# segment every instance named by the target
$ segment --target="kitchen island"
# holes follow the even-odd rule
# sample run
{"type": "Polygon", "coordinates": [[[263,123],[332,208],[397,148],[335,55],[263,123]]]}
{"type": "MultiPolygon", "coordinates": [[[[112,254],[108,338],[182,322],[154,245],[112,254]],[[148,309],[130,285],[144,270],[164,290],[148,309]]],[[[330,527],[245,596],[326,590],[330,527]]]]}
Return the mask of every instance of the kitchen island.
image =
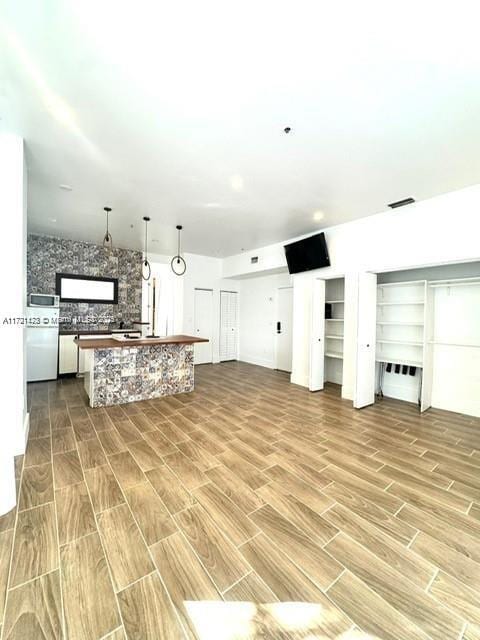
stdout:
{"type": "Polygon", "coordinates": [[[162,338],[147,338],[118,340],[114,338],[100,339],[74,339],[80,350],[85,350],[85,370],[84,385],[91,407],[107,406],[157,398],[163,396],[194,391],[194,344],[208,340],[185,335],[175,335],[162,338]]]}

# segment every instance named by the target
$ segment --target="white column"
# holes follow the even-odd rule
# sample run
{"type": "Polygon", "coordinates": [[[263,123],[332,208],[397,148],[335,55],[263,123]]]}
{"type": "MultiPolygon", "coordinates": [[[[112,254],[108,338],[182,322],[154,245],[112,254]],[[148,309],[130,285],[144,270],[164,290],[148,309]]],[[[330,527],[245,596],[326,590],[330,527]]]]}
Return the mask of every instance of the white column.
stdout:
{"type": "Polygon", "coordinates": [[[358,315],[358,272],[350,272],[345,274],[344,311],[344,338],[343,375],[342,398],[354,401],[356,373],[357,357],[357,337],[358,315]]]}
{"type": "Polygon", "coordinates": [[[25,430],[26,420],[26,384],[25,331],[21,325],[10,324],[11,319],[24,317],[26,298],[26,172],[24,162],[23,140],[16,136],[3,133],[0,137],[0,205],[2,229],[0,236],[0,268],[2,287],[2,302],[0,312],[0,351],[2,358],[2,365],[0,369],[0,385],[2,405],[2,417],[0,435],[0,516],[15,507],[16,498],[14,466],[14,456],[24,452],[26,436],[25,430]]]}

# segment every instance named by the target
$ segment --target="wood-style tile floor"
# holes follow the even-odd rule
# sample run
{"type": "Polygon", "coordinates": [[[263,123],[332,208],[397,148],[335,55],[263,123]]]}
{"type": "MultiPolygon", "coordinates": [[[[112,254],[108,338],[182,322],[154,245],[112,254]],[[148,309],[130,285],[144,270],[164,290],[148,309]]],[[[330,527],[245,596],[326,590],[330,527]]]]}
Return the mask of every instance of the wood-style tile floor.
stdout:
{"type": "Polygon", "coordinates": [[[285,374],[235,362],[196,368],[195,393],[103,409],[89,409],[81,384],[77,380],[30,385],[31,427],[25,458],[17,461],[19,502],[17,510],[0,518],[0,619],[3,640],[35,640],[65,638],[72,640],[133,640],[199,638],[203,640],[302,639],[480,640],[480,420],[433,409],[421,416],[413,405],[387,400],[358,412],[340,398],[335,386],[317,395],[290,384],[285,374]]]}

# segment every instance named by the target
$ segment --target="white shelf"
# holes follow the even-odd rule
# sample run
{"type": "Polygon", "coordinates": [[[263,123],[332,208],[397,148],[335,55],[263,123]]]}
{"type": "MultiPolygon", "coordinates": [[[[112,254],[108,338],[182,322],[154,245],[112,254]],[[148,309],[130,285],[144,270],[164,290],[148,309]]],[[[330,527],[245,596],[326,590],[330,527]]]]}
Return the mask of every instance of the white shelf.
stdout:
{"type": "Polygon", "coordinates": [[[380,357],[376,356],[376,362],[383,363],[389,363],[409,366],[413,366],[423,368],[423,362],[398,359],[394,358],[380,357]]]}
{"type": "Polygon", "coordinates": [[[344,322],[344,319],[330,318],[325,318],[325,321],[332,322],[344,322]]]}
{"type": "Polygon", "coordinates": [[[379,306],[390,306],[397,305],[395,306],[404,305],[424,305],[424,300],[415,300],[417,301],[412,300],[410,301],[406,300],[404,301],[395,301],[381,302],[377,302],[378,307],[379,306]]]}
{"type": "Polygon", "coordinates": [[[325,303],[328,304],[344,304],[344,300],[326,300],[325,303]]]}
{"type": "Polygon", "coordinates": [[[418,280],[416,281],[408,281],[396,282],[379,284],[378,283],[377,288],[379,288],[402,287],[405,286],[416,286],[425,285],[426,280],[418,280]]]}
{"type": "Polygon", "coordinates": [[[419,326],[423,327],[424,326],[424,322],[417,322],[411,321],[413,322],[405,321],[377,321],[377,325],[394,326],[419,326]]]}
{"type": "Polygon", "coordinates": [[[469,348],[480,348],[480,344],[464,343],[445,342],[443,341],[428,341],[428,344],[443,346],[464,347],[469,348]]]}
{"type": "Polygon", "coordinates": [[[338,359],[343,359],[343,355],[342,353],[334,352],[326,352],[325,355],[325,357],[333,358],[338,359]]]}
{"type": "Polygon", "coordinates": [[[467,278],[452,279],[433,281],[429,283],[429,286],[434,288],[438,287],[467,286],[476,286],[480,285],[480,277],[471,277],[467,278]]]}
{"type": "Polygon", "coordinates": [[[344,336],[330,335],[325,335],[325,339],[343,340],[344,338],[344,336]]]}
{"type": "Polygon", "coordinates": [[[423,342],[414,341],[402,340],[381,339],[377,339],[376,342],[380,344],[393,344],[411,346],[418,346],[422,347],[423,346],[423,342]]]}

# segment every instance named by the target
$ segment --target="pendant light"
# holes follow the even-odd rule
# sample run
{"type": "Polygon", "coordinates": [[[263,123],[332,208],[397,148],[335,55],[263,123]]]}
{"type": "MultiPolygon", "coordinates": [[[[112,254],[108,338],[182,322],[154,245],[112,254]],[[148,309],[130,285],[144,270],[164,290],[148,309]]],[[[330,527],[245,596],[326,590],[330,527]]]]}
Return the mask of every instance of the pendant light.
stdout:
{"type": "Polygon", "coordinates": [[[103,248],[111,250],[113,247],[113,242],[112,237],[109,231],[109,213],[113,210],[109,207],[104,207],[104,211],[106,212],[106,231],[103,240],[103,248]]]}
{"type": "Polygon", "coordinates": [[[180,254],[180,236],[182,229],[182,225],[177,225],[176,228],[178,232],[178,244],[177,255],[172,258],[171,265],[172,270],[177,276],[181,276],[185,273],[186,269],[186,263],[184,259],[180,254]]]}
{"type": "Polygon", "coordinates": [[[151,273],[151,266],[148,260],[147,250],[148,244],[148,233],[147,235],[148,222],[150,221],[150,217],[145,216],[143,219],[145,222],[145,231],[144,254],[144,259],[142,262],[142,278],[147,281],[150,279],[151,273]]]}

